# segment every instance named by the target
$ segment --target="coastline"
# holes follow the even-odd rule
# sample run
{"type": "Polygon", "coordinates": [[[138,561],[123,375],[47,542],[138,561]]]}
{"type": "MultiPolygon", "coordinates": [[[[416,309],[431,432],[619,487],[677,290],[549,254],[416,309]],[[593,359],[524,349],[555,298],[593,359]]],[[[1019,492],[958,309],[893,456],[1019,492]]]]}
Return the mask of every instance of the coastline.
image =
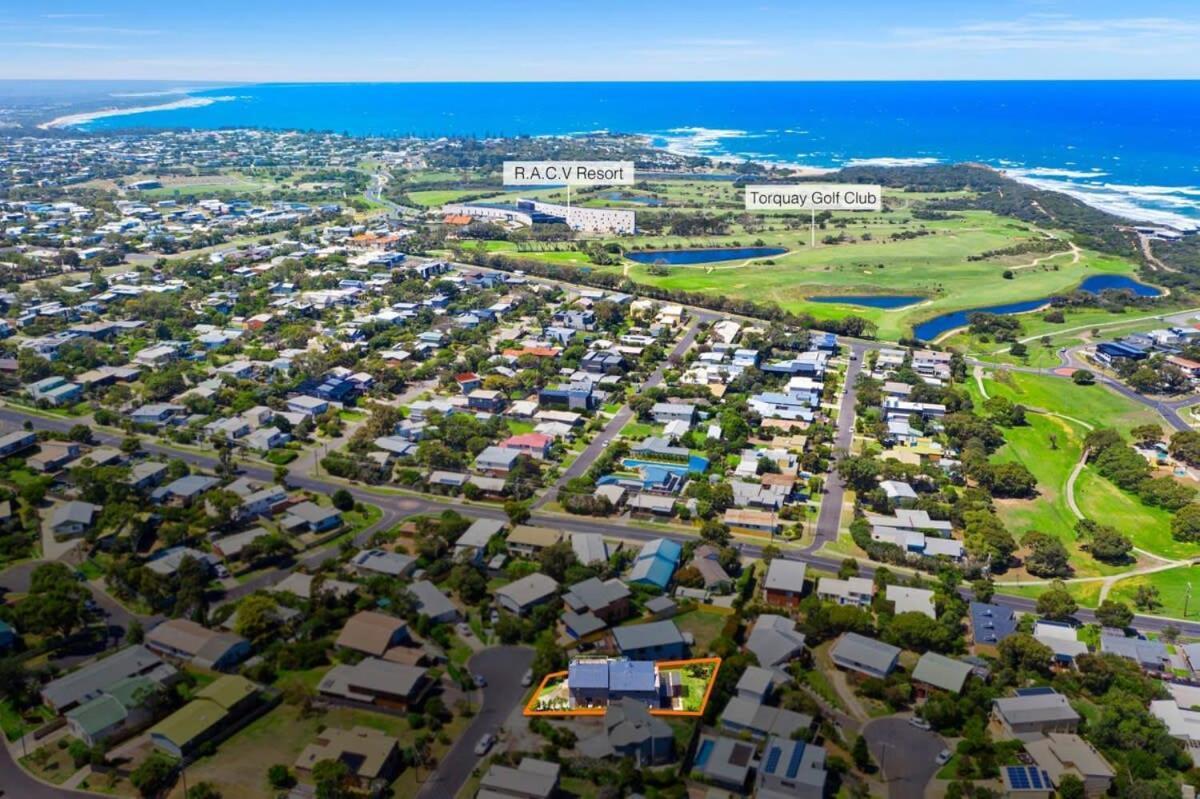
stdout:
{"type": "Polygon", "coordinates": [[[139,106],[124,108],[114,108],[64,115],[38,125],[38,129],[45,130],[67,128],[85,124],[92,121],[105,118],[160,111],[167,111],[208,106],[216,102],[235,99],[231,97],[187,97],[180,100],[148,106],[139,106]]]}

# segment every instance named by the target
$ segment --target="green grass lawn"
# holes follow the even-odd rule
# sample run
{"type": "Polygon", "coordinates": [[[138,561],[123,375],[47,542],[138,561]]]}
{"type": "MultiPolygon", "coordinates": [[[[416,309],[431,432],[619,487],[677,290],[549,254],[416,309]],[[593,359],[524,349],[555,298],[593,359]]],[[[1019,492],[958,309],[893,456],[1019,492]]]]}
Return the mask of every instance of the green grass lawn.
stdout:
{"type": "Polygon", "coordinates": [[[695,638],[694,652],[701,653],[707,652],[711,642],[717,638],[724,626],[727,616],[709,609],[699,608],[675,617],[674,621],[681,631],[691,633],[695,638]]]}
{"type": "MultiPolygon", "coordinates": [[[[1092,582],[1080,583],[1066,583],[1067,590],[1080,606],[1094,608],[1099,604],[1099,595],[1102,589],[1102,581],[1097,580],[1092,582]]],[[[1046,590],[1046,586],[1036,585],[997,586],[997,593],[1033,598],[1037,598],[1046,590]]]]}
{"type": "Polygon", "coordinates": [[[1121,490],[1090,468],[1084,470],[1076,483],[1076,495],[1081,511],[1088,517],[1113,526],[1131,537],[1136,546],[1163,557],[1178,559],[1200,556],[1200,545],[1176,541],[1170,532],[1171,513],[1163,509],[1145,505],[1137,497],[1121,490]]]}
{"type": "Polygon", "coordinates": [[[22,765],[42,780],[58,785],[64,782],[78,770],[67,751],[67,746],[72,738],[64,738],[44,746],[19,759],[22,765]],[[60,748],[59,743],[65,744],[60,748]]]}
{"type": "MultiPolygon", "coordinates": [[[[817,246],[810,246],[808,229],[788,230],[780,218],[767,217],[765,230],[746,231],[735,226],[727,236],[702,237],[643,236],[621,240],[623,247],[651,249],[697,246],[728,246],[740,241],[744,246],[760,240],[766,245],[785,247],[789,252],[769,259],[669,268],[667,275],[653,275],[645,264],[627,265],[629,277],[636,281],[665,288],[760,300],[771,297],[786,309],[808,313],[823,319],[855,314],[878,323],[880,337],[892,339],[909,332],[913,324],[953,310],[1062,294],[1080,283],[1087,276],[1100,273],[1134,274],[1133,263],[1087,250],[1076,264],[1068,254],[1031,267],[1022,268],[1040,254],[973,259],[984,253],[1043,238],[1044,232],[985,211],[959,212],[951,220],[915,220],[904,210],[887,214],[851,214],[852,220],[844,227],[817,231],[817,246]],[[812,303],[809,298],[816,295],[879,294],[883,285],[886,293],[923,295],[929,301],[890,311],[843,304],[812,303]],[[821,237],[842,232],[850,238],[848,243],[823,244],[821,237]],[[892,234],[923,229],[929,233],[909,239],[892,239],[892,234]],[[1014,279],[1003,279],[1003,272],[1014,269],[1014,279]]],[[[624,271],[626,266],[596,268],[611,271],[624,271]]]]}
{"type": "Polygon", "coordinates": [[[1132,607],[1136,589],[1141,585],[1150,585],[1157,588],[1162,605],[1148,612],[1155,614],[1183,619],[1193,620],[1200,615],[1200,594],[1193,592],[1189,599],[1188,595],[1190,586],[1200,583],[1200,567],[1189,567],[1185,566],[1160,572],[1132,577],[1117,583],[1110,592],[1110,598],[1126,602],[1132,607]],[[1187,612],[1185,616],[1185,601],[1187,606],[1187,612]]]}
{"type": "Polygon", "coordinates": [[[1100,385],[1078,386],[1069,380],[1055,376],[1004,371],[984,381],[989,396],[1006,396],[1013,402],[1058,413],[1078,419],[1097,427],[1113,427],[1127,434],[1132,427],[1149,423],[1161,423],[1161,418],[1149,408],[1115,393],[1100,385]]]}

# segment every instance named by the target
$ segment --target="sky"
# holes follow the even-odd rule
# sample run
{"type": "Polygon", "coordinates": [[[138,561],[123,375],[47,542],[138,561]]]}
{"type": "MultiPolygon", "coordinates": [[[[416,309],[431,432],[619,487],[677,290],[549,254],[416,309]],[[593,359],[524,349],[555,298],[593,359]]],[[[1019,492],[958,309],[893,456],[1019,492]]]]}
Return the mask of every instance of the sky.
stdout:
{"type": "Polygon", "coordinates": [[[443,4],[402,0],[289,0],[199,0],[35,0],[0,4],[0,78],[202,81],[207,82],[418,81],[774,80],[1200,78],[1200,3],[1190,0],[1131,3],[1126,0],[842,0],[838,2],[763,0],[455,0],[443,4]]]}

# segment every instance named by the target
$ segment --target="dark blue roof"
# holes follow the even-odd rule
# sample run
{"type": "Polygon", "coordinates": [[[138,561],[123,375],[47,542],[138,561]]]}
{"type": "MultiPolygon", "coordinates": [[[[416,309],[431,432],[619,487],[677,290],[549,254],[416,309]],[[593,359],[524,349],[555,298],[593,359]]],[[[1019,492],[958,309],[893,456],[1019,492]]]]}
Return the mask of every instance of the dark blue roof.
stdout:
{"type": "Polygon", "coordinates": [[[974,642],[978,644],[994,644],[1013,634],[1016,630],[1017,622],[1014,612],[1010,609],[999,605],[976,602],[971,602],[970,607],[974,642]]]}
{"type": "Polygon", "coordinates": [[[604,661],[574,661],[569,664],[568,675],[568,686],[572,689],[582,688],[586,689],[590,688],[595,689],[600,688],[607,689],[609,685],[609,673],[608,664],[604,661]]]}
{"type": "Polygon", "coordinates": [[[655,690],[655,664],[651,661],[625,661],[610,661],[608,665],[608,683],[611,690],[633,692],[651,692],[655,690]]]}

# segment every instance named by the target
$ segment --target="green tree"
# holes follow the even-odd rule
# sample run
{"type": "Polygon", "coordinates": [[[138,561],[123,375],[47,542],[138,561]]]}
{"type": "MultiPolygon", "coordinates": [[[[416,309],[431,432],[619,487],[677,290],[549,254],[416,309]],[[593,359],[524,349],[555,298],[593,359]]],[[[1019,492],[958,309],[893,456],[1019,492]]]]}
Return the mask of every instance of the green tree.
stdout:
{"type": "Polygon", "coordinates": [[[316,789],[317,799],[344,799],[350,795],[349,791],[350,787],[349,781],[350,773],[348,766],[339,760],[322,760],[313,765],[312,776],[316,789]]]}
{"type": "Polygon", "coordinates": [[[259,593],[246,597],[238,607],[234,629],[236,633],[256,644],[260,644],[277,634],[279,625],[278,604],[271,596],[259,593]]]}
{"type": "Polygon", "coordinates": [[[142,797],[149,799],[160,796],[174,783],[175,765],[163,755],[155,753],[145,759],[130,775],[130,781],[142,797]]]}
{"type": "Polygon", "coordinates": [[[1067,589],[1064,583],[1056,579],[1051,586],[1038,597],[1037,606],[1037,612],[1048,619],[1057,620],[1064,620],[1072,616],[1078,609],[1078,605],[1067,589]]]}
{"type": "Polygon", "coordinates": [[[1177,540],[1191,542],[1200,540],[1200,504],[1192,503],[1176,511],[1171,523],[1172,536],[1177,540]]]}
{"type": "Polygon", "coordinates": [[[86,616],[86,603],[92,597],[87,588],[76,580],[71,569],[58,561],[39,565],[32,573],[29,594],[18,608],[25,628],[31,631],[46,634],[56,633],[66,638],[83,624],[86,616]]]}
{"type": "Polygon", "coordinates": [[[1052,650],[1028,634],[1018,632],[1003,639],[997,646],[999,660],[1005,667],[1018,671],[1048,672],[1053,658],[1052,650]]]}
{"type": "Polygon", "coordinates": [[[1129,627],[1133,620],[1134,615],[1131,609],[1123,603],[1106,598],[1095,611],[1096,620],[1103,626],[1123,629],[1129,627]]]}
{"type": "Polygon", "coordinates": [[[1200,432],[1191,430],[1177,432],[1172,435],[1169,446],[1169,452],[1172,457],[1185,462],[1193,466],[1200,466],[1200,432]]]}
{"type": "Polygon", "coordinates": [[[1070,574],[1069,556],[1060,539],[1038,531],[1030,531],[1022,538],[1022,544],[1030,550],[1025,559],[1026,570],[1039,577],[1064,577],[1070,574]]]}
{"type": "Polygon", "coordinates": [[[189,787],[187,792],[186,799],[222,799],[222,795],[212,783],[205,781],[189,787]]]}
{"type": "Polygon", "coordinates": [[[858,735],[855,740],[851,752],[855,766],[859,771],[864,772],[868,771],[872,765],[872,760],[868,745],[864,736],[858,735]]]}
{"type": "Polygon", "coordinates": [[[1091,371],[1084,369],[1077,369],[1072,374],[1072,380],[1076,385],[1087,386],[1093,385],[1095,382],[1095,376],[1091,371]]]}
{"type": "Polygon", "coordinates": [[[281,764],[275,764],[268,769],[267,776],[268,782],[273,789],[282,790],[290,788],[295,784],[295,779],[291,773],[287,765],[281,764]]]}
{"type": "Polygon", "coordinates": [[[1058,799],[1085,799],[1086,795],[1085,785],[1081,779],[1076,775],[1072,773],[1065,773],[1060,777],[1057,789],[1057,795],[1058,799]]]}
{"type": "Polygon", "coordinates": [[[333,506],[337,509],[344,512],[350,511],[354,508],[355,502],[353,497],[350,492],[343,488],[339,488],[332,493],[331,498],[333,506]]]}

